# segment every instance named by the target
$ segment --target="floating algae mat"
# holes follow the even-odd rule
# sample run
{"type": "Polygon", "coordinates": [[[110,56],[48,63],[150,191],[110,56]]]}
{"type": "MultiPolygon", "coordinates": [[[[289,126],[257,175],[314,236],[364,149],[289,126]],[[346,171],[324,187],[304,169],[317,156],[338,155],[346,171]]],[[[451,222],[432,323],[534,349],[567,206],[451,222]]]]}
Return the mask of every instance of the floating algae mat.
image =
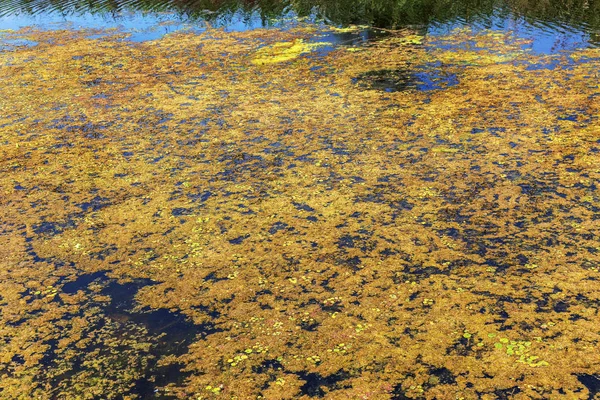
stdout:
{"type": "Polygon", "coordinates": [[[300,26],[289,30],[256,30],[237,34],[208,29],[204,34],[172,34],[153,42],[131,43],[114,31],[90,40],[90,31],[19,31],[5,38],[35,42],[35,46],[13,46],[0,53],[0,398],[7,399],[402,399],[591,398],[599,392],[600,224],[599,50],[585,50],[553,56],[534,56],[522,50],[524,44],[509,35],[453,33],[438,39],[444,47],[399,32],[355,51],[340,46],[326,53],[307,45],[318,33],[300,26]],[[412,84],[392,92],[361,84],[361,77],[378,76],[376,71],[407,71],[405,76],[449,76],[453,81],[424,91],[412,84]]]}

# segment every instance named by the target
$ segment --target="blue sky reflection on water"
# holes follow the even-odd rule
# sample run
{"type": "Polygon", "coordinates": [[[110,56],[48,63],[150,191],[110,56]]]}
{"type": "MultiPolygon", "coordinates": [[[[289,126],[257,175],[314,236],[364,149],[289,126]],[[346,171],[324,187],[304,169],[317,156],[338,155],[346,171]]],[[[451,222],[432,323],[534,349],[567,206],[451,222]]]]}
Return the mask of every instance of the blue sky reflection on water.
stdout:
{"type": "MultiPolygon", "coordinates": [[[[182,30],[201,31],[208,25],[201,19],[187,20],[186,16],[170,12],[129,11],[112,13],[108,12],[101,13],[81,12],[63,13],[51,11],[34,15],[26,14],[10,15],[0,17],[0,30],[17,30],[24,27],[35,26],[44,29],[70,29],[87,28],[98,29],[117,28],[121,31],[130,34],[129,41],[144,41],[158,39],[167,34],[182,30]]],[[[534,53],[549,54],[577,49],[595,45],[589,32],[583,27],[574,27],[563,24],[555,24],[531,22],[522,17],[499,11],[492,16],[477,18],[470,20],[457,20],[441,23],[432,22],[428,25],[411,27],[429,35],[446,34],[457,28],[469,28],[476,32],[487,30],[513,33],[518,37],[532,40],[531,44],[526,46],[534,53]]],[[[211,26],[224,28],[229,31],[240,31],[265,27],[284,27],[292,22],[295,16],[291,12],[276,20],[267,20],[261,17],[258,12],[251,14],[238,12],[228,14],[210,22],[211,26]]],[[[344,43],[349,41],[354,45],[373,37],[373,33],[350,39],[346,36],[329,34],[326,40],[335,43],[344,43]]]]}
{"type": "MultiPolygon", "coordinates": [[[[128,12],[116,14],[93,14],[89,13],[64,15],[54,12],[35,15],[13,15],[0,17],[0,30],[17,30],[25,27],[34,26],[43,29],[77,29],[81,28],[102,29],[116,28],[131,35],[130,40],[137,41],[155,40],[167,34],[182,30],[202,31],[207,27],[203,20],[192,21],[186,20],[174,13],[128,12]]],[[[230,31],[241,31],[263,27],[265,23],[257,16],[250,17],[239,14],[217,23],[216,27],[222,27],[230,31]]]]}
{"type": "Polygon", "coordinates": [[[553,54],[562,51],[570,51],[580,48],[591,47],[596,47],[598,44],[593,42],[590,34],[582,29],[572,27],[537,23],[531,23],[520,17],[505,15],[503,16],[497,16],[483,22],[474,22],[468,23],[464,21],[456,21],[451,23],[439,24],[434,24],[428,27],[427,33],[431,35],[444,35],[450,33],[453,29],[468,27],[472,29],[474,33],[490,30],[502,32],[509,32],[520,38],[531,39],[531,44],[524,47],[537,54],[553,54]]]}

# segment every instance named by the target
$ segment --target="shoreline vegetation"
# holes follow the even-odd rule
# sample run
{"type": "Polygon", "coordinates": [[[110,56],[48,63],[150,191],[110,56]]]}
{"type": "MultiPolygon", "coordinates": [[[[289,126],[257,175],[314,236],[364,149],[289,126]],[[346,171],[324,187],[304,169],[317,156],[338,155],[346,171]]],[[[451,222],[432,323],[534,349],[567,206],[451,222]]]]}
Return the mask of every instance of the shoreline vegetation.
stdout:
{"type": "Polygon", "coordinates": [[[13,399],[136,398],[252,399],[339,398],[363,399],[586,398],[598,392],[599,225],[600,144],[598,135],[600,50],[588,49],[553,55],[534,55],[524,49],[525,42],[509,34],[460,30],[430,39],[405,30],[360,47],[319,45],[322,28],[301,24],[293,28],[230,33],[211,28],[200,34],[178,33],[142,43],[131,43],[118,31],[62,30],[3,33],[3,39],[31,40],[36,46],[15,46],[0,51],[0,397],[13,399]]]}

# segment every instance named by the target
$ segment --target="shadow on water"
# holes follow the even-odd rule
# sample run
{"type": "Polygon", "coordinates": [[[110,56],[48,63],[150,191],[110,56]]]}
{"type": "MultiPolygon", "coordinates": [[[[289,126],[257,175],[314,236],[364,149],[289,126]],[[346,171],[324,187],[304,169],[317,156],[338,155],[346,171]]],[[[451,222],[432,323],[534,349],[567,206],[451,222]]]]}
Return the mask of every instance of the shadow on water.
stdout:
{"type": "MultiPolygon", "coordinates": [[[[142,377],[137,380],[128,394],[137,396],[142,399],[163,399],[173,398],[167,393],[159,393],[157,388],[172,384],[182,383],[190,374],[181,371],[182,365],[177,363],[161,366],[157,364],[163,356],[178,356],[186,354],[191,343],[218,331],[212,323],[198,325],[189,320],[185,315],[177,311],[173,312],[165,308],[139,311],[135,310],[135,296],[141,288],[157,283],[148,279],[138,279],[125,283],[120,283],[107,277],[106,272],[96,272],[78,277],[75,281],[63,284],[63,292],[73,294],[79,291],[91,293],[90,285],[94,283],[105,285],[100,291],[101,295],[109,296],[111,300],[103,308],[104,320],[105,324],[111,323],[115,324],[125,331],[130,330],[132,326],[142,329],[135,332],[145,332],[145,334],[136,333],[135,339],[142,343],[152,342],[147,359],[148,361],[141,372],[142,377]]],[[[78,371],[74,368],[70,375],[75,375],[78,371]]],[[[69,377],[62,375],[62,380],[69,377]]]]}

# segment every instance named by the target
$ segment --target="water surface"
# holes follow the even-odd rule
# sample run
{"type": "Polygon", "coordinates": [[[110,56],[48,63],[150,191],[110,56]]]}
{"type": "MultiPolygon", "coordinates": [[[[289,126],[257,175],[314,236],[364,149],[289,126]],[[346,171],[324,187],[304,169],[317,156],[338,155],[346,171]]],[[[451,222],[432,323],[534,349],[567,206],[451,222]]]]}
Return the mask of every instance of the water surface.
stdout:
{"type": "Polygon", "coordinates": [[[457,27],[468,27],[478,31],[490,29],[514,33],[534,40],[531,46],[535,51],[550,53],[598,44],[600,28],[600,2],[587,0],[542,2],[534,1],[469,0],[449,1],[439,0],[393,1],[362,1],[346,0],[324,1],[278,1],[262,0],[249,2],[245,1],[139,1],[41,1],[2,0],[0,4],[0,29],[15,29],[33,24],[49,28],[68,25],[75,27],[118,27],[133,33],[133,40],[150,40],[180,29],[204,29],[207,25],[234,30],[245,30],[260,27],[284,27],[297,17],[342,27],[355,24],[378,28],[393,29],[408,27],[433,34],[445,33],[457,27]]]}
{"type": "Polygon", "coordinates": [[[2,2],[2,29],[40,26],[2,34],[0,48],[0,398],[189,399],[297,399],[591,398],[598,393],[600,379],[598,274],[600,269],[598,97],[599,50],[595,48],[595,3],[463,2],[351,2],[155,3],[134,1],[125,3],[2,2]]]}

